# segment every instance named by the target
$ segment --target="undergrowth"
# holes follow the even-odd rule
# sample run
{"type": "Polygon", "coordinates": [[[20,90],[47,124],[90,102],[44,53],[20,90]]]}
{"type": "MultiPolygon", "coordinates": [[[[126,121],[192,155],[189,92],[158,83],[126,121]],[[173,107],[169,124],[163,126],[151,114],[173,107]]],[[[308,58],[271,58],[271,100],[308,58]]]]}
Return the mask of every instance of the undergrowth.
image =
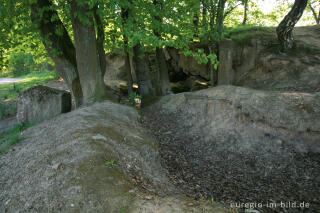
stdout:
{"type": "Polygon", "coordinates": [[[3,154],[14,144],[18,143],[22,138],[20,135],[21,132],[30,127],[36,124],[33,122],[31,122],[27,124],[19,124],[1,134],[0,135],[0,153],[3,154]]]}
{"type": "Polygon", "coordinates": [[[15,115],[17,111],[17,108],[15,104],[9,103],[4,103],[0,102],[0,119],[1,119],[15,115]]]}

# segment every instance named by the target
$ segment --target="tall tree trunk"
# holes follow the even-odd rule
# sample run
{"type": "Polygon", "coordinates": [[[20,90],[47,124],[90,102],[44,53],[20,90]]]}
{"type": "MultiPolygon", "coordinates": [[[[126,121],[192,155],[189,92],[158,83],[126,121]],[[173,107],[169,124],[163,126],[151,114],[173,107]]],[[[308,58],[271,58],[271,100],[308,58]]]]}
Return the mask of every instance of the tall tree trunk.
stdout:
{"type": "Polygon", "coordinates": [[[89,5],[86,3],[79,4],[77,0],[73,0],[71,4],[71,14],[72,24],[76,49],[77,66],[78,68],[83,94],[84,102],[88,102],[93,99],[99,99],[106,98],[107,94],[106,87],[103,81],[98,51],[95,29],[93,17],[87,14],[90,12],[89,5]]]}
{"type": "Polygon", "coordinates": [[[195,14],[193,18],[194,32],[194,38],[198,38],[199,36],[199,14],[195,14]]]}
{"type": "Polygon", "coordinates": [[[38,0],[30,5],[31,9],[31,18],[32,22],[36,25],[40,31],[41,36],[45,47],[48,53],[52,59],[55,63],[56,70],[60,76],[64,79],[67,85],[70,90],[72,95],[75,102],[75,107],[81,106],[83,99],[83,95],[78,72],[76,59],[76,55],[75,48],[70,38],[66,29],[60,19],[57,19],[58,15],[56,11],[52,9],[53,7],[52,2],[48,0],[38,0]],[[62,33],[54,33],[58,31],[62,33]]]}
{"type": "MultiPolygon", "coordinates": [[[[167,64],[165,58],[162,48],[157,47],[156,50],[156,59],[158,67],[158,74],[159,78],[158,81],[160,85],[160,87],[161,95],[165,95],[170,94],[172,93],[169,79],[168,70],[167,64]]],[[[159,2],[159,0],[153,0],[153,4],[156,8],[160,5],[159,14],[162,10],[162,2],[159,2]]],[[[156,21],[160,23],[156,23],[162,25],[163,23],[162,19],[159,15],[155,15],[153,18],[156,21]]],[[[154,29],[153,32],[158,39],[161,40],[162,40],[160,33],[158,30],[154,29]]]]}
{"type": "Polygon", "coordinates": [[[319,25],[320,23],[320,9],[319,7],[318,18],[317,20],[319,21],[317,21],[319,25]]]}
{"type": "Polygon", "coordinates": [[[319,25],[320,19],[320,7],[319,10],[319,14],[317,14],[315,10],[312,6],[310,2],[309,4],[309,8],[311,9],[312,13],[317,25],[319,25]]]}
{"type": "Polygon", "coordinates": [[[320,24],[320,9],[319,7],[318,16],[318,20],[317,18],[318,22],[317,20],[318,24],[320,24]]]}
{"type": "Polygon", "coordinates": [[[283,52],[287,52],[291,49],[292,49],[294,41],[293,34],[292,32],[295,25],[301,17],[307,5],[308,0],[295,0],[295,2],[291,10],[290,11],[281,22],[277,28],[276,30],[279,42],[280,42],[281,48],[280,50],[283,52]]]}
{"type": "MultiPolygon", "coordinates": [[[[212,63],[211,62],[210,60],[209,65],[210,75],[211,87],[214,87],[214,79],[215,81],[214,76],[214,68],[212,63]]],[[[212,54],[213,53],[211,44],[209,47],[209,54],[212,54]]]]}
{"type": "Polygon", "coordinates": [[[171,94],[172,92],[169,79],[168,69],[163,49],[160,48],[156,48],[156,57],[158,65],[160,81],[161,89],[161,94],[164,95],[171,94]]]}
{"type": "MultiPolygon", "coordinates": [[[[199,23],[200,5],[200,0],[196,0],[198,1],[186,1],[187,5],[190,10],[190,13],[193,14],[192,20],[193,28],[193,38],[198,38],[199,36],[199,23]]],[[[155,0],[152,2],[156,2],[160,4],[161,4],[160,0],[155,0]]]]}
{"type": "Polygon", "coordinates": [[[248,4],[248,0],[245,0],[244,7],[244,15],[242,25],[246,25],[247,19],[248,4]]]}
{"type": "Polygon", "coordinates": [[[127,81],[128,91],[128,95],[129,95],[133,93],[133,81],[132,72],[131,74],[132,69],[130,61],[130,57],[129,53],[126,53],[125,58],[125,69],[127,73],[127,81]]]}
{"type": "Polygon", "coordinates": [[[96,23],[97,31],[97,39],[96,37],[97,43],[97,47],[99,59],[100,66],[101,70],[102,78],[104,78],[104,75],[106,71],[106,55],[104,49],[105,34],[104,30],[104,26],[98,10],[101,9],[99,10],[103,9],[103,5],[102,3],[98,9],[98,4],[94,9],[94,18],[96,23]]]}
{"type": "Polygon", "coordinates": [[[207,30],[207,16],[208,8],[207,8],[208,6],[206,0],[202,0],[201,3],[202,1],[202,27],[203,27],[206,32],[207,30]]]}
{"type": "Polygon", "coordinates": [[[209,36],[210,34],[209,39],[211,43],[214,39],[214,25],[216,20],[217,6],[217,4],[216,6],[218,0],[209,0],[210,4],[210,23],[209,21],[210,30],[211,34],[210,32],[209,36]]]}
{"type": "Polygon", "coordinates": [[[135,71],[139,88],[139,92],[143,99],[150,96],[154,95],[154,93],[151,81],[149,75],[150,71],[145,54],[142,50],[139,44],[133,48],[134,56],[133,60],[135,65],[135,71]]]}
{"type": "Polygon", "coordinates": [[[122,28],[123,34],[124,45],[125,57],[125,69],[127,73],[128,94],[129,96],[132,92],[133,94],[133,80],[131,71],[132,69],[130,61],[130,57],[128,43],[128,39],[124,29],[125,29],[129,15],[129,10],[130,9],[121,7],[122,28]]]}
{"type": "Polygon", "coordinates": [[[217,31],[219,36],[219,40],[222,36],[223,30],[224,12],[224,11],[226,0],[219,0],[218,4],[217,19],[217,31]]]}

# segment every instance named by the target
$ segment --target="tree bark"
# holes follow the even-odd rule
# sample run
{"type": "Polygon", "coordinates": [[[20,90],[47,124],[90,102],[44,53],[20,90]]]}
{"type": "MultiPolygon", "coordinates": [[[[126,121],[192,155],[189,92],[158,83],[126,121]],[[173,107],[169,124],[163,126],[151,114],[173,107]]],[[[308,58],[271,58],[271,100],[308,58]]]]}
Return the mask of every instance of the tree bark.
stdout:
{"type": "Polygon", "coordinates": [[[156,57],[158,65],[159,73],[161,88],[161,94],[164,95],[171,94],[172,92],[169,79],[168,69],[163,49],[159,48],[156,48],[156,57]]]}
{"type": "Polygon", "coordinates": [[[98,12],[99,9],[103,9],[103,5],[101,3],[100,8],[98,8],[98,4],[94,9],[94,16],[97,28],[97,46],[99,58],[99,61],[101,69],[102,78],[104,78],[104,75],[106,71],[106,55],[104,49],[105,34],[104,30],[104,26],[102,22],[102,20],[98,12]]]}
{"type": "Polygon", "coordinates": [[[318,20],[317,18],[319,25],[320,23],[320,9],[319,7],[318,16],[318,20]]]}
{"type": "Polygon", "coordinates": [[[71,3],[71,14],[72,24],[76,49],[77,66],[78,68],[83,94],[83,98],[85,103],[90,101],[93,99],[101,99],[107,97],[107,91],[103,81],[102,74],[99,57],[95,30],[93,17],[87,14],[91,12],[87,3],[78,4],[78,0],[73,0],[71,3]]]}
{"type": "Polygon", "coordinates": [[[224,13],[224,11],[226,0],[219,0],[218,4],[217,19],[217,31],[220,39],[222,37],[223,29],[224,13]]]}
{"type": "MultiPolygon", "coordinates": [[[[214,84],[214,79],[215,81],[214,76],[214,68],[210,60],[209,65],[210,75],[211,87],[212,87],[216,86],[214,84]]],[[[209,54],[212,54],[213,53],[212,48],[213,47],[209,46],[209,54]]]]}
{"type": "Polygon", "coordinates": [[[292,32],[295,25],[301,17],[307,5],[308,0],[295,0],[295,2],[291,10],[290,11],[281,22],[277,28],[276,30],[278,38],[279,41],[281,46],[280,49],[281,52],[287,52],[291,49],[292,49],[294,41],[293,34],[292,32]]]}
{"type": "MultiPolygon", "coordinates": [[[[167,64],[165,58],[162,48],[157,47],[156,50],[156,58],[158,69],[158,77],[159,77],[158,81],[160,85],[159,84],[160,87],[161,95],[165,95],[170,94],[172,93],[169,79],[168,70],[167,64]]],[[[153,4],[155,7],[160,6],[160,11],[158,12],[161,12],[162,8],[162,3],[157,0],[153,0],[153,4]]],[[[157,15],[152,18],[160,23],[158,24],[163,24],[162,18],[159,16],[157,15]]],[[[154,29],[153,32],[155,35],[160,40],[162,39],[159,31],[154,29]]]]}
{"type": "Polygon", "coordinates": [[[83,101],[83,95],[78,72],[76,59],[76,55],[75,48],[70,38],[66,29],[60,19],[54,18],[59,16],[56,11],[52,9],[52,2],[48,0],[38,0],[30,5],[31,11],[31,18],[32,22],[36,25],[40,31],[41,36],[45,47],[49,55],[55,63],[56,70],[59,75],[64,79],[72,95],[75,102],[75,108],[81,105],[83,101]],[[58,31],[61,33],[54,33],[58,31]]]}
{"type": "Polygon", "coordinates": [[[132,92],[133,94],[133,80],[131,71],[132,69],[130,61],[130,56],[129,52],[128,39],[124,29],[125,29],[127,21],[129,17],[129,9],[121,7],[121,8],[122,28],[124,44],[125,58],[125,69],[127,73],[128,94],[129,96],[132,92]]]}
{"type": "Polygon", "coordinates": [[[248,0],[246,0],[244,4],[244,15],[242,25],[246,25],[247,19],[248,4],[248,0]]]}
{"type": "Polygon", "coordinates": [[[228,10],[224,11],[224,19],[230,14],[239,6],[240,6],[241,3],[239,3],[229,8],[228,10]]]}
{"type": "Polygon", "coordinates": [[[211,34],[210,33],[211,37],[210,35],[210,41],[212,41],[213,40],[212,35],[214,30],[214,26],[216,19],[216,12],[217,8],[216,3],[217,0],[215,0],[215,3],[214,0],[210,0],[210,14],[211,12],[210,18],[210,22],[209,22],[211,34]]]}
{"type": "Polygon", "coordinates": [[[132,94],[133,92],[133,80],[131,70],[132,70],[130,61],[130,57],[129,53],[126,53],[125,60],[125,69],[127,73],[127,81],[128,91],[128,95],[132,94]]]}
{"type": "Polygon", "coordinates": [[[318,18],[317,20],[319,21],[317,21],[319,25],[320,23],[320,9],[319,7],[318,18]]]}
{"type": "Polygon", "coordinates": [[[317,25],[319,25],[320,19],[320,10],[319,8],[319,12],[318,16],[315,10],[312,6],[310,2],[309,4],[309,8],[311,9],[312,13],[317,25]]]}
{"type": "Polygon", "coordinates": [[[206,0],[202,0],[201,3],[202,1],[202,26],[206,32],[207,28],[207,17],[206,19],[207,15],[207,10],[208,12],[207,7],[208,7],[207,4],[206,0]]]}
{"type": "Polygon", "coordinates": [[[135,71],[139,88],[139,92],[143,99],[151,96],[155,94],[154,93],[151,81],[149,75],[150,71],[145,54],[142,50],[139,44],[133,48],[134,53],[134,57],[133,59],[135,66],[135,71]]]}

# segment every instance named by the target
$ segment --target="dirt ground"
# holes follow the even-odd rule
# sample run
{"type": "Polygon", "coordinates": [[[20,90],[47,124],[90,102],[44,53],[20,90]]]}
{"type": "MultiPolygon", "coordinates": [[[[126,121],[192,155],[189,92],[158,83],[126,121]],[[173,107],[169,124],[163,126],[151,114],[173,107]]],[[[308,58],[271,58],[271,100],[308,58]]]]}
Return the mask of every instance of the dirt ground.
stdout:
{"type": "MultiPolygon", "coordinates": [[[[262,203],[265,205],[272,203],[277,203],[291,201],[310,203],[310,208],[304,210],[296,208],[265,208],[259,209],[260,212],[317,212],[320,208],[319,194],[320,190],[320,154],[310,153],[298,153],[288,147],[282,147],[292,158],[290,163],[278,162],[268,162],[259,156],[251,155],[246,156],[235,153],[216,150],[211,154],[214,155],[215,163],[206,159],[206,155],[196,154],[196,150],[200,147],[194,147],[194,141],[201,142],[201,137],[194,137],[186,136],[186,132],[191,131],[189,127],[179,121],[178,114],[170,113],[162,114],[160,109],[153,108],[147,108],[142,110],[143,120],[143,125],[158,139],[160,148],[160,153],[163,163],[169,171],[172,182],[188,196],[197,199],[203,198],[220,202],[229,205],[243,203],[262,203]],[[266,165],[274,165],[271,173],[266,165]]],[[[202,153],[211,147],[203,147],[202,153]]],[[[216,146],[213,141],[212,146],[216,146]]]]}

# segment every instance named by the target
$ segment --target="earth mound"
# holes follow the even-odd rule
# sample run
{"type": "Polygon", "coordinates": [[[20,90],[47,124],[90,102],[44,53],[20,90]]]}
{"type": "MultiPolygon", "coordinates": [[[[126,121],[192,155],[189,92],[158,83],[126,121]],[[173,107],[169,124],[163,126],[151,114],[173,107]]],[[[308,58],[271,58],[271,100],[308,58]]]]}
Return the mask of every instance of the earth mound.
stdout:
{"type": "MultiPolygon", "coordinates": [[[[278,203],[294,201],[299,202],[307,202],[311,205],[309,210],[314,211],[320,208],[319,192],[320,162],[320,151],[319,147],[320,137],[320,94],[261,91],[239,87],[229,86],[222,86],[190,93],[170,95],[162,98],[159,102],[144,111],[144,125],[151,130],[160,142],[161,155],[175,185],[181,188],[187,194],[199,199],[204,197],[228,204],[233,203],[259,203],[274,202],[278,203]]],[[[265,212],[284,211],[285,209],[277,209],[263,208],[258,211],[265,212]]]]}
{"type": "Polygon", "coordinates": [[[244,31],[232,36],[233,39],[223,41],[220,45],[219,56],[219,62],[218,85],[231,85],[242,86],[256,89],[282,91],[311,92],[320,92],[320,86],[320,26],[309,26],[307,27],[296,27],[294,30],[295,46],[291,51],[285,54],[279,52],[279,44],[276,37],[275,29],[269,29],[265,32],[260,30],[252,32],[244,31]]]}
{"type": "Polygon", "coordinates": [[[99,212],[108,213],[133,212],[137,213],[158,212],[162,213],[173,212],[228,212],[224,208],[194,201],[178,193],[167,177],[167,172],[160,163],[160,159],[156,140],[148,134],[140,125],[140,117],[137,111],[133,108],[108,102],[102,102],[61,115],[28,129],[22,133],[22,141],[10,149],[8,153],[0,156],[0,212],[99,212]]]}

